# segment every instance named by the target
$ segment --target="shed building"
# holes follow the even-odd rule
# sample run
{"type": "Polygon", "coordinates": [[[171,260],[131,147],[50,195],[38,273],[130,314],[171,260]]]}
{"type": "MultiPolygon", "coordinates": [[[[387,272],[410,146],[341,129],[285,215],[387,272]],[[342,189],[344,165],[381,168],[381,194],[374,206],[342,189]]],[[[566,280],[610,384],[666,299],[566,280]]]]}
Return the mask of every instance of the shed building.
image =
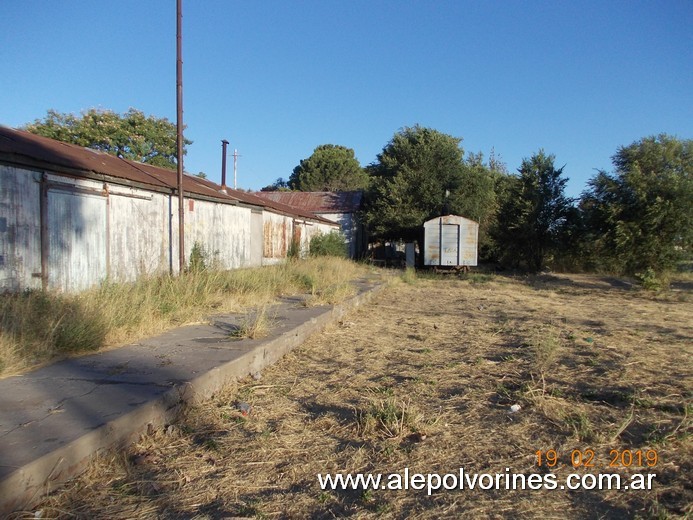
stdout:
{"type": "Polygon", "coordinates": [[[255,194],[264,199],[288,205],[311,213],[334,222],[338,223],[347,243],[350,258],[360,257],[367,248],[367,235],[359,217],[363,198],[363,191],[324,192],[277,191],[259,192],[255,194]]]}
{"type": "MultiPolygon", "coordinates": [[[[176,172],[120,158],[90,149],[57,141],[0,125],[0,291],[44,288],[65,291],[83,290],[105,280],[122,281],[134,280],[141,275],[176,272],[178,268],[178,197],[176,172]]],[[[228,269],[276,263],[286,258],[291,241],[296,241],[305,253],[311,236],[338,229],[338,225],[312,213],[230,188],[222,192],[221,186],[207,180],[185,175],[183,183],[184,197],[184,232],[187,258],[196,243],[202,246],[220,268],[228,269]]]]}

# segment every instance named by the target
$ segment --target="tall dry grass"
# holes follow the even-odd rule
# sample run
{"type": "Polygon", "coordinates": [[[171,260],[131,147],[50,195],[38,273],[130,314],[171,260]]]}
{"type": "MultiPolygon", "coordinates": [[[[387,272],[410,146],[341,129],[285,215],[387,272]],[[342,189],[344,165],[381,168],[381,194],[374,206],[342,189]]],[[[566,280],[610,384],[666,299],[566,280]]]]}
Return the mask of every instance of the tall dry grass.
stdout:
{"type": "Polygon", "coordinates": [[[207,269],[193,269],[179,277],[166,276],[146,277],[132,283],[104,283],[96,288],[74,295],[37,291],[3,295],[0,301],[0,375],[9,375],[73,353],[98,350],[161,332],[171,327],[198,322],[215,313],[236,312],[267,305],[279,296],[308,293],[307,305],[335,304],[354,293],[352,281],[367,274],[366,268],[347,260],[329,257],[290,261],[281,265],[226,271],[207,269]]]}

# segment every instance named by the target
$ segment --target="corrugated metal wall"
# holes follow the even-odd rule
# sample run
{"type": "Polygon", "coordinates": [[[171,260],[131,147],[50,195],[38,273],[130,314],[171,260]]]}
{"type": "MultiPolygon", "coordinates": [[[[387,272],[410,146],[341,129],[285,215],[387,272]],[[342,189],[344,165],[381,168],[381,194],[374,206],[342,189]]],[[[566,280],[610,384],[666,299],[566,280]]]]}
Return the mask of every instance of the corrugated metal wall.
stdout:
{"type": "Polygon", "coordinates": [[[109,210],[108,217],[110,262],[109,269],[110,278],[115,281],[132,280],[139,276],[170,272],[173,265],[178,266],[177,260],[172,259],[171,241],[174,231],[171,227],[172,223],[168,215],[177,213],[171,210],[171,196],[163,193],[149,192],[118,186],[110,187],[108,200],[109,210]]]}
{"type": "Polygon", "coordinates": [[[8,166],[0,166],[0,289],[16,291],[27,288],[41,288],[41,283],[40,201],[40,185],[41,173],[24,170],[8,166]]]}
{"type": "MultiPolygon", "coordinates": [[[[121,185],[40,172],[0,165],[0,290],[17,290],[42,287],[42,272],[47,288],[66,291],[79,291],[109,279],[117,281],[135,280],[138,276],[178,271],[178,210],[177,197],[169,194],[121,185]],[[42,248],[44,256],[45,274],[42,270],[42,248]]],[[[294,233],[294,217],[252,207],[185,198],[185,235],[187,256],[196,243],[202,246],[217,267],[227,269],[277,263],[285,259],[294,233]]],[[[337,227],[317,222],[313,225],[303,223],[300,240],[302,247],[316,231],[326,232],[337,227]]]]}
{"type": "Polygon", "coordinates": [[[269,265],[277,263],[287,257],[288,251],[293,235],[293,218],[283,215],[267,212],[263,212],[263,237],[264,241],[263,256],[263,265],[269,265]]]}
{"type": "Polygon", "coordinates": [[[59,290],[66,288],[77,291],[85,289],[107,278],[108,245],[107,240],[107,198],[102,196],[50,188],[47,195],[48,253],[48,288],[59,290]]]}
{"type": "Polygon", "coordinates": [[[251,242],[251,209],[229,205],[191,199],[185,199],[185,228],[186,246],[189,250],[196,243],[201,244],[215,265],[228,269],[252,265],[251,242]]]}

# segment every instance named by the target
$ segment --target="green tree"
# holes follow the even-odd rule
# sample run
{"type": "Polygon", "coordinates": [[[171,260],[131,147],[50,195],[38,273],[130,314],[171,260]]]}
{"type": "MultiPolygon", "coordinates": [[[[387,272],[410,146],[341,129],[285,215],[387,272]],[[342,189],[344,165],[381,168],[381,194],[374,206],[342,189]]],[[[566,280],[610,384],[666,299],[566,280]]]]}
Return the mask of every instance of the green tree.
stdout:
{"type": "MultiPolygon", "coordinates": [[[[176,125],[165,118],[157,118],[153,116],[147,116],[142,112],[132,108],[122,115],[109,110],[92,109],[82,113],[79,117],[73,114],[64,114],[49,109],[45,118],[26,125],[24,129],[32,133],[69,143],[91,148],[123,158],[171,169],[175,169],[177,164],[177,132],[176,125]]],[[[192,141],[185,139],[184,146],[184,155],[186,145],[191,145],[192,141]]]]}
{"type": "Polygon", "coordinates": [[[278,177],[274,183],[264,187],[259,191],[290,191],[289,184],[283,177],[278,177]]]}
{"type": "Polygon", "coordinates": [[[594,266],[642,277],[660,277],[673,269],[681,259],[690,258],[693,241],[693,140],[682,140],[663,134],[642,139],[619,149],[612,159],[615,169],[614,173],[600,172],[589,181],[589,187],[581,199],[581,207],[585,217],[588,241],[592,246],[594,266]]]}
{"type": "Polygon", "coordinates": [[[363,189],[367,186],[368,178],[355,156],[354,150],[340,145],[325,144],[316,147],[312,155],[306,159],[301,160],[299,165],[295,167],[289,179],[288,184],[291,189],[302,191],[347,191],[363,189]]]}
{"type": "Polygon", "coordinates": [[[372,188],[368,195],[366,217],[371,235],[383,239],[418,240],[424,221],[444,213],[452,213],[451,204],[458,200],[456,193],[462,182],[464,152],[460,145],[461,139],[450,136],[433,129],[417,126],[407,127],[396,133],[378,156],[376,162],[368,168],[372,181],[372,188]]]}
{"type": "Polygon", "coordinates": [[[426,220],[444,214],[457,214],[480,222],[480,243],[486,243],[488,236],[488,226],[496,210],[496,199],[494,191],[497,173],[484,163],[482,154],[471,154],[465,159],[460,139],[429,128],[416,125],[397,132],[379,155],[376,162],[368,168],[372,181],[367,200],[366,218],[371,236],[383,239],[421,240],[422,226],[426,220]]]}
{"type": "Polygon", "coordinates": [[[549,257],[559,251],[568,218],[571,213],[572,201],[563,194],[568,179],[562,176],[563,168],[555,169],[554,164],[555,157],[541,150],[530,158],[525,158],[519,170],[519,177],[515,177],[510,183],[505,201],[500,208],[494,234],[499,246],[502,250],[504,263],[517,267],[523,264],[528,269],[535,272],[541,270],[549,257]]]}

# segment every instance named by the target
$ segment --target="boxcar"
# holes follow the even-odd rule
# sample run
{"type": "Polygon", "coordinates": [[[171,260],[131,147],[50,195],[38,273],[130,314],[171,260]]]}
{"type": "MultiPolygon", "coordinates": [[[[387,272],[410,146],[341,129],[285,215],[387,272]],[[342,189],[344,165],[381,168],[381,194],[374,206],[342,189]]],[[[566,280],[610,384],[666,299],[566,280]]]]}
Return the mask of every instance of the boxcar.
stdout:
{"type": "Polygon", "coordinates": [[[424,223],[424,265],[430,267],[452,269],[465,269],[470,266],[477,266],[478,232],[479,224],[472,220],[456,215],[448,215],[434,218],[424,223]]]}

